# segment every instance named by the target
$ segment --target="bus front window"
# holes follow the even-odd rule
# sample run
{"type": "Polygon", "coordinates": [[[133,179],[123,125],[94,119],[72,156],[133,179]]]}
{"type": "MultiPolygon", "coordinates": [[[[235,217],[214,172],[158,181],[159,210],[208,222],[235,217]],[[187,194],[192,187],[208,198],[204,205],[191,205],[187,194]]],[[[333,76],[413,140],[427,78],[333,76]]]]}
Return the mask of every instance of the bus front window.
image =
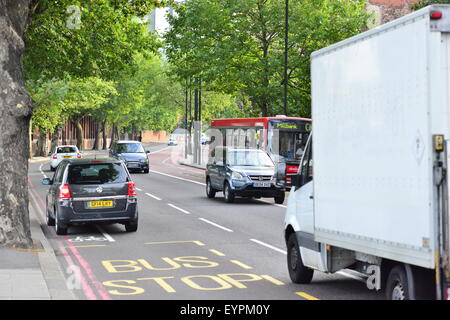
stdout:
{"type": "MultiPolygon", "coordinates": [[[[279,154],[286,159],[293,160],[300,160],[303,153],[305,142],[306,144],[307,134],[293,131],[285,131],[279,130],[279,154]]],[[[274,140],[272,143],[276,143],[274,140]]]]}

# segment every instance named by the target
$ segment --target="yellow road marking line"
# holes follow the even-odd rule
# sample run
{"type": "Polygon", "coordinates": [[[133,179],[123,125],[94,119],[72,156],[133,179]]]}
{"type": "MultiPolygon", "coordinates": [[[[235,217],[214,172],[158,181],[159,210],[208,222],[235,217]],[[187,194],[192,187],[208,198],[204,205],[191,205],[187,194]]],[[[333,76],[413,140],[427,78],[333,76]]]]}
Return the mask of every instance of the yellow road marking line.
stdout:
{"type": "Polygon", "coordinates": [[[217,250],[213,249],[209,249],[209,251],[219,256],[225,256],[225,254],[217,250]]]}
{"type": "Polygon", "coordinates": [[[294,292],[298,295],[308,300],[321,300],[304,292],[294,292]]]}
{"type": "Polygon", "coordinates": [[[253,268],[237,260],[231,260],[229,261],[245,269],[251,269],[253,268]]]}
{"type": "Polygon", "coordinates": [[[276,279],[268,275],[261,275],[262,278],[277,285],[284,285],[284,283],[283,282],[276,279]]]}
{"type": "Polygon", "coordinates": [[[189,240],[185,241],[173,241],[155,242],[149,242],[143,243],[147,245],[160,244],[172,244],[183,243],[187,243],[192,242],[198,245],[199,246],[204,246],[205,244],[200,241],[194,240],[189,240]]]}

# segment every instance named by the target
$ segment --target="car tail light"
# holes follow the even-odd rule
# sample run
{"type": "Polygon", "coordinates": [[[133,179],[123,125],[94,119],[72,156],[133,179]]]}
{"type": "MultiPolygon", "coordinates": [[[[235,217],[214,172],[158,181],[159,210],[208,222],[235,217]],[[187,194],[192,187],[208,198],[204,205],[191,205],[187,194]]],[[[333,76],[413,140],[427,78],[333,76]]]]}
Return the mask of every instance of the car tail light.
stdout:
{"type": "Polygon", "coordinates": [[[71,199],[71,194],[70,189],[68,184],[64,184],[59,187],[59,193],[58,198],[61,199],[71,199]]]}
{"type": "Polygon", "coordinates": [[[135,196],[137,195],[136,190],[135,183],[133,182],[128,182],[128,196],[135,196]]]}
{"type": "Polygon", "coordinates": [[[298,172],[298,168],[300,167],[296,166],[286,166],[286,173],[289,174],[296,174],[298,172]]]}
{"type": "Polygon", "coordinates": [[[79,153],[77,153],[77,158],[80,159],[82,158],[82,155],[79,153]]]}
{"type": "Polygon", "coordinates": [[[52,159],[57,159],[57,155],[53,155],[52,159]]]}

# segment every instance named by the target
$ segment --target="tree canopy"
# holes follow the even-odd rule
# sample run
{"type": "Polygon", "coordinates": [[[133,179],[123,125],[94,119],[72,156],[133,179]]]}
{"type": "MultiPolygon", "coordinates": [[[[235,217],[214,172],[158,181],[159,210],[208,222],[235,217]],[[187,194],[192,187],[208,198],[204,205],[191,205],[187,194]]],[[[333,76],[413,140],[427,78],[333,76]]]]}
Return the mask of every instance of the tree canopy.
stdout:
{"type": "MultiPolygon", "coordinates": [[[[192,77],[200,77],[210,89],[231,94],[238,92],[246,96],[251,102],[254,114],[271,115],[281,113],[282,107],[284,36],[284,16],[285,0],[191,0],[176,6],[176,13],[169,18],[172,27],[165,37],[168,58],[173,66],[172,72],[181,79],[192,77]]],[[[366,29],[369,15],[365,10],[363,0],[290,0],[289,35],[289,95],[290,115],[310,116],[309,56],[313,51],[354,35],[366,29]]]]}

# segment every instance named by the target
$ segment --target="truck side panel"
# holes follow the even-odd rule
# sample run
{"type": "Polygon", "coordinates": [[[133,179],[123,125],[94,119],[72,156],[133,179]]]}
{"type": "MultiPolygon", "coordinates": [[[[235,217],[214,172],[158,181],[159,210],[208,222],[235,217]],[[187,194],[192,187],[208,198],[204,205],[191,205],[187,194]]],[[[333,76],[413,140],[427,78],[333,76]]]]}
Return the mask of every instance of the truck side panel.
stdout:
{"type": "Polygon", "coordinates": [[[432,151],[429,115],[428,48],[430,33],[428,12],[371,34],[321,52],[312,58],[312,105],[314,124],[314,161],[315,237],[318,241],[345,248],[430,268],[434,266],[433,251],[432,162],[432,151]]]}

